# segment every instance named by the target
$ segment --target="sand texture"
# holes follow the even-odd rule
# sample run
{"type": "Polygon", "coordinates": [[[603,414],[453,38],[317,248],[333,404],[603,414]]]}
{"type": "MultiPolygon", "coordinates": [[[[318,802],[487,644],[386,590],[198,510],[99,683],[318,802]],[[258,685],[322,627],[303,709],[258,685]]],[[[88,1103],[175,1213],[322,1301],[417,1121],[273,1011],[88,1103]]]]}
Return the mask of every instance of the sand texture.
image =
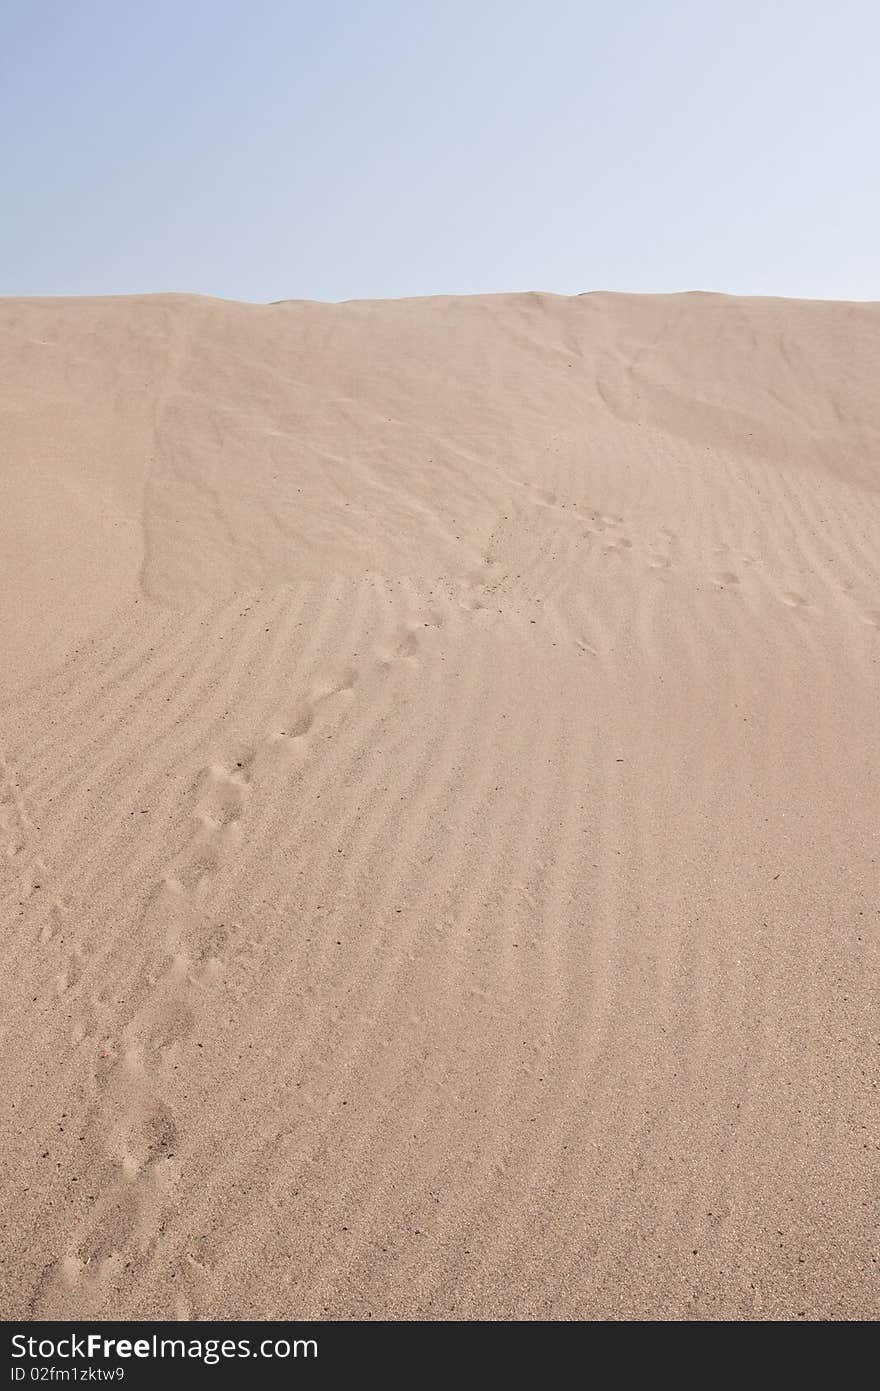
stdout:
{"type": "Polygon", "coordinates": [[[656,1318],[865,1318],[878,1314],[878,855],[880,844],[880,306],[717,297],[529,294],[369,303],[248,305],[184,296],[0,301],[0,909],[3,935],[0,1307],[7,1317],[656,1318]]]}

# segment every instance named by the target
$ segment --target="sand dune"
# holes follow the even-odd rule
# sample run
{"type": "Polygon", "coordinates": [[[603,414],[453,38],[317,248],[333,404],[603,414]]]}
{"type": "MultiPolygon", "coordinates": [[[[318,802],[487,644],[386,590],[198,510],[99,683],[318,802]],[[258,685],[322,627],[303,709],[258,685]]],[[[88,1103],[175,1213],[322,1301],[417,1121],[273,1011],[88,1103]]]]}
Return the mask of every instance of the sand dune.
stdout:
{"type": "Polygon", "coordinates": [[[1,511],[0,865],[3,1097],[0,1306],[7,1317],[852,1318],[876,1316],[878,833],[880,825],[880,306],[721,298],[529,295],[375,303],[243,305],[183,296],[0,302],[1,511]]]}

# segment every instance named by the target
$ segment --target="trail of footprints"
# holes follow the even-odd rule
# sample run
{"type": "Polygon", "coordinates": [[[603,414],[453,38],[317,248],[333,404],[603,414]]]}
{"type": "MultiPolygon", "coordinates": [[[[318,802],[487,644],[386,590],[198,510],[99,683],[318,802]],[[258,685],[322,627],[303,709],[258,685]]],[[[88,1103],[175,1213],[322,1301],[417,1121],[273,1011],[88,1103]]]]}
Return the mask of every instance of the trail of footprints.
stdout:
{"type": "MultiPolygon", "coordinates": [[[[282,727],[267,734],[228,763],[212,762],[201,771],[192,787],[192,836],[141,908],[137,934],[145,946],[134,985],[127,993],[134,1006],[127,1024],[115,1038],[102,1029],[103,1009],[99,998],[86,1005],[74,1029],[74,1044],[90,1043],[95,1049],[90,1102],[84,1136],[105,1170],[86,1222],[74,1233],[58,1259],[45,1271],[32,1303],[35,1316],[49,1316],[58,1309],[57,1295],[84,1315],[104,1309],[113,1290],[123,1285],[126,1275],[154,1259],[164,1227],[163,1215],[178,1181],[183,1121],[174,1109],[170,1079],[184,1064],[203,1011],[210,1007],[212,992],[222,983],[231,953],[245,949],[239,925],[208,911],[206,901],[216,874],[233,859],[243,842],[249,806],[261,768],[287,754],[307,753],[310,740],[326,722],[330,732],[352,698],[357,684],[371,674],[378,679],[393,669],[417,662],[423,631],[442,626],[443,614],[434,609],[405,623],[361,668],[349,666],[294,705],[282,727]]],[[[177,1316],[190,1317],[198,1306],[199,1263],[192,1261],[192,1289],[179,1297],[177,1316]]],[[[76,953],[57,988],[66,989],[75,982],[83,963],[76,953]]]]}
{"type": "MultiPolygon", "coordinates": [[[[251,782],[243,760],[230,769],[216,762],[203,769],[193,786],[192,839],[142,906],[136,939],[144,945],[135,980],[126,992],[133,1005],[128,1022],[115,1037],[104,1029],[101,996],[88,1003],[74,1030],[74,1044],[89,1043],[95,1051],[84,1137],[102,1173],[93,1175],[96,1198],[85,1223],[72,1235],[65,1251],[45,1274],[35,1298],[34,1314],[52,1314],[56,1291],[85,1315],[102,1310],[113,1289],[124,1283],[125,1275],[153,1258],[163,1230],[163,1214],[179,1176],[180,1122],[171,1100],[170,1080],[180,1068],[214,988],[220,981],[235,929],[207,912],[203,902],[212,877],[240,842],[251,782]]],[[[188,1316],[193,1308],[182,1293],[178,1316],[188,1316]]]]}
{"type": "MultiPolygon", "coordinates": [[[[63,896],[49,893],[50,876],[48,867],[40,855],[29,860],[27,850],[31,833],[35,828],[13,759],[7,755],[0,756],[0,831],[3,837],[6,858],[16,867],[21,866],[19,884],[22,904],[42,894],[49,905],[39,938],[44,945],[51,942],[63,932],[65,918],[69,910],[69,904],[63,896]]],[[[74,946],[66,970],[56,976],[56,986],[59,994],[77,981],[81,972],[82,960],[79,948],[74,946]]]]}
{"type": "Polygon", "coordinates": [[[28,834],[32,824],[12,760],[3,755],[0,759],[0,833],[3,839],[5,853],[8,859],[15,861],[20,857],[26,848],[28,834]]]}
{"type": "Polygon", "coordinates": [[[604,551],[608,554],[631,549],[634,542],[625,534],[624,519],[620,516],[565,503],[553,491],[517,481],[531,503],[540,508],[553,510],[572,518],[583,526],[582,536],[584,540],[597,538],[604,542],[604,551]]]}
{"type": "MultiPolygon", "coordinates": [[[[625,523],[623,517],[563,502],[553,491],[513,479],[535,507],[557,511],[583,525],[583,539],[599,538],[603,543],[602,554],[624,553],[633,549],[633,542],[626,534],[625,523]]],[[[720,545],[716,552],[728,566],[711,575],[711,584],[716,591],[736,591],[742,586],[742,578],[731,566],[730,561],[740,564],[745,571],[760,571],[761,563],[757,556],[734,552],[728,545],[720,545]]],[[[675,532],[663,526],[648,551],[648,566],[660,571],[672,569],[679,539],[675,532]]],[[[777,590],[777,599],[787,608],[797,611],[812,608],[812,601],[808,596],[793,588],[777,590]]],[[[880,630],[880,610],[859,605],[858,619],[867,626],[880,630]]],[[[854,599],[855,582],[845,582],[838,586],[839,592],[850,600],[854,599]]]]}
{"type": "MultiPolygon", "coordinates": [[[[55,1295],[63,1292],[65,1309],[79,1303],[83,1315],[106,1307],[108,1293],[123,1283],[128,1272],[154,1258],[164,1227],[164,1214],[178,1181],[183,1120],[174,1109],[170,1079],[181,1067],[213,991],[222,983],[232,954],[248,950],[239,926],[207,910],[208,896],[219,872],[233,861],[244,840],[250,804],[264,768],[279,768],[309,754],[317,739],[331,737],[362,684],[418,664],[426,630],[442,628],[445,614],[436,607],[412,615],[371,656],[345,667],[294,704],[280,725],[226,762],[211,762],[201,770],[192,787],[192,835],[142,907],[139,928],[145,950],[130,997],[133,1007],[129,1020],[115,1039],[103,1031],[101,1000],[86,1004],[74,1031],[74,1044],[90,1043],[95,1049],[91,1101],[85,1130],[106,1174],[95,1179],[97,1197],[87,1219],[43,1277],[32,1302],[35,1316],[49,1316],[57,1310],[55,1295]]],[[[600,537],[606,552],[625,553],[633,548],[621,517],[561,504],[553,493],[523,485],[535,506],[562,510],[583,528],[584,538],[600,537]]],[[[23,855],[32,823],[10,760],[0,759],[0,822],[6,855],[14,861],[23,855]]],[[[474,611],[488,608],[505,577],[489,543],[482,567],[461,581],[457,594],[459,608],[474,611]]],[[[59,995],[74,987],[85,968],[81,950],[74,945],[54,984],[59,995]]],[[[41,940],[49,944],[63,930],[68,906],[63,897],[50,898],[41,940]]],[[[647,563],[660,570],[671,568],[679,538],[663,528],[647,563]]],[[[188,1317],[198,1305],[198,1281],[207,1278],[193,1259],[193,1287],[179,1298],[178,1315],[188,1317]]],[[[36,859],[22,878],[26,896],[45,890],[47,867],[36,859]]],[[[736,589],[741,580],[731,567],[712,577],[717,590],[736,589]]],[[[779,597],[792,608],[805,607],[808,600],[792,590],[779,597]]],[[[880,629],[880,611],[870,611],[863,620],[880,629]]],[[[718,551],[730,567],[734,553],[722,546],[718,551]]],[[[744,564],[759,565],[754,558],[740,557],[744,564]]]]}

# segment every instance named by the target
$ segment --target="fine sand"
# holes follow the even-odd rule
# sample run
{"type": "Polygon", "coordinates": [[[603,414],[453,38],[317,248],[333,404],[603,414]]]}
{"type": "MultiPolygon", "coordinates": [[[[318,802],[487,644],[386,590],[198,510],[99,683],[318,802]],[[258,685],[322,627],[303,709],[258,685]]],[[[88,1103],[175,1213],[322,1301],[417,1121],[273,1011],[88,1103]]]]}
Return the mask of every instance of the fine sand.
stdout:
{"type": "Polygon", "coordinates": [[[877,1315],[878,857],[880,838],[880,306],[678,295],[670,297],[521,295],[374,303],[245,305],[185,296],[0,302],[0,905],[3,935],[0,1309],[9,1318],[857,1318],[877,1315]]]}

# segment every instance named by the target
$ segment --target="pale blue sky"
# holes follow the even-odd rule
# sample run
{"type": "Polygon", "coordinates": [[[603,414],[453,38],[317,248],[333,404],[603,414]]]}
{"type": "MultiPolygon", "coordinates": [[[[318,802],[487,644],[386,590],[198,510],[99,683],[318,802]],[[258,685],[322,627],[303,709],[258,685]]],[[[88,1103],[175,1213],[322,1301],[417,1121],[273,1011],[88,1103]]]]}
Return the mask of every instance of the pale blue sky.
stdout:
{"type": "Polygon", "coordinates": [[[874,0],[668,0],[544,0],[544,4],[494,0],[290,0],[66,0],[5,0],[0,53],[0,294],[90,294],[176,290],[261,301],[285,298],[340,299],[537,289],[573,293],[594,289],[659,291],[694,290],[880,300],[880,9],[874,0]]]}

